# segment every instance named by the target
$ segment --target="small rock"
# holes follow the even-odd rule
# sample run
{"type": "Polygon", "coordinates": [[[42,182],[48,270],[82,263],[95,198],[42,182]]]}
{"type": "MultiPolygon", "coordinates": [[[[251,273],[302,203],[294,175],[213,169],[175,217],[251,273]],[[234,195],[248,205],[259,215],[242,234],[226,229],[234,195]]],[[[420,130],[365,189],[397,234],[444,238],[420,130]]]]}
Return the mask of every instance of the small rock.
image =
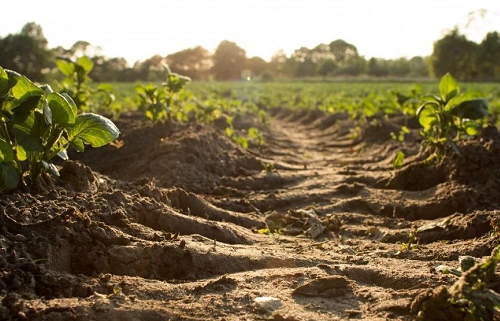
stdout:
{"type": "Polygon", "coordinates": [[[306,232],[306,233],[310,238],[314,239],[323,233],[326,229],[326,227],[322,225],[312,225],[306,232]]]}
{"type": "Polygon", "coordinates": [[[254,299],[254,301],[255,305],[258,310],[259,311],[263,313],[268,313],[272,312],[276,310],[282,306],[282,303],[280,299],[272,297],[258,297],[254,299]]]}
{"type": "Polygon", "coordinates": [[[473,257],[469,256],[459,256],[460,271],[464,272],[468,270],[473,267],[476,263],[475,259],[473,257]]]}

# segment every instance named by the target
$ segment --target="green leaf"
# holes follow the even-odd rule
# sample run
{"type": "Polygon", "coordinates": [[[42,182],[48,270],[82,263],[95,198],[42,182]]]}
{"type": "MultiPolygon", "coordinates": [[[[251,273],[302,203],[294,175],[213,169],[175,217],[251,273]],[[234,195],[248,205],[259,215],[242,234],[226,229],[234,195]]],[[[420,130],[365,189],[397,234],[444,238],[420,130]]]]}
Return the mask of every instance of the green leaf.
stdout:
{"type": "Polygon", "coordinates": [[[17,99],[22,101],[30,97],[37,96],[42,96],[44,93],[42,89],[41,89],[32,82],[27,78],[23,76],[18,79],[16,84],[12,89],[12,95],[17,99]]]}
{"type": "Polygon", "coordinates": [[[96,88],[100,91],[108,92],[109,93],[113,93],[114,89],[113,91],[113,86],[110,84],[104,83],[106,84],[101,84],[96,88]]]}
{"type": "Polygon", "coordinates": [[[471,100],[468,100],[461,103],[452,108],[451,113],[455,116],[459,117],[461,119],[467,119],[476,120],[481,119],[488,115],[488,102],[484,99],[475,99],[471,100]]]}
{"type": "Polygon", "coordinates": [[[71,105],[64,96],[58,93],[52,93],[47,96],[48,107],[49,106],[52,112],[52,121],[57,124],[63,125],[74,124],[75,120],[76,112],[71,105]]]}
{"type": "Polygon", "coordinates": [[[81,66],[85,71],[86,74],[90,73],[94,66],[94,64],[88,57],[84,56],[82,56],[77,60],[77,64],[81,66]]]}
{"type": "Polygon", "coordinates": [[[425,128],[423,129],[429,129],[435,124],[438,122],[438,118],[436,112],[433,107],[432,108],[430,104],[423,104],[417,111],[417,115],[419,123],[425,128]]]}
{"type": "Polygon", "coordinates": [[[18,143],[20,145],[27,151],[39,152],[43,151],[43,143],[41,138],[44,132],[46,127],[45,120],[43,114],[38,111],[32,111],[27,118],[20,118],[15,116],[13,119],[12,132],[18,143]]]}
{"type": "Polygon", "coordinates": [[[7,74],[4,70],[4,69],[0,67],[0,98],[6,95],[10,89],[11,88],[9,85],[9,79],[7,74]]]}
{"type": "Polygon", "coordinates": [[[27,154],[25,150],[21,145],[17,145],[16,150],[17,148],[17,159],[20,161],[25,161],[27,158],[27,154]]]}
{"type": "Polygon", "coordinates": [[[453,98],[454,97],[459,93],[459,89],[458,85],[456,81],[451,75],[452,74],[448,73],[447,74],[443,76],[440,82],[439,87],[441,98],[446,102],[453,98]]]}
{"type": "Polygon", "coordinates": [[[76,146],[79,142],[75,142],[75,137],[94,147],[101,147],[118,138],[120,132],[113,122],[102,116],[91,113],[84,113],[86,114],[81,114],[76,117],[76,121],[74,125],[68,129],[68,133],[69,141],[73,141],[76,146]]]}
{"type": "Polygon", "coordinates": [[[60,94],[64,97],[69,104],[74,114],[76,115],[78,110],[76,104],[70,95],[66,93],[65,93],[60,94]]]}
{"type": "Polygon", "coordinates": [[[401,168],[404,162],[405,156],[404,152],[400,151],[398,151],[393,161],[393,167],[396,169],[401,168]]]}
{"type": "Polygon", "coordinates": [[[75,71],[75,64],[70,60],[66,58],[57,58],[56,63],[56,64],[58,68],[63,74],[67,76],[71,76],[75,71]]]}
{"type": "Polygon", "coordinates": [[[33,97],[29,97],[24,100],[18,105],[16,107],[12,108],[12,113],[18,117],[19,118],[24,118],[28,117],[29,114],[38,107],[40,100],[41,96],[31,96],[33,97]]]}
{"type": "Polygon", "coordinates": [[[449,101],[447,103],[444,110],[448,111],[452,109],[456,106],[465,101],[470,100],[481,98],[481,94],[474,92],[467,92],[453,98],[449,101]]]}
{"type": "Polygon", "coordinates": [[[10,162],[14,160],[14,152],[12,148],[9,143],[7,143],[4,139],[0,138],[0,162],[10,162]]]}
{"type": "Polygon", "coordinates": [[[466,133],[471,136],[474,136],[478,134],[478,125],[475,121],[471,120],[467,120],[463,121],[462,125],[466,133]]]}
{"type": "Polygon", "coordinates": [[[71,142],[71,143],[78,152],[83,152],[85,148],[84,145],[83,140],[77,137],[75,137],[71,142]]]}
{"type": "Polygon", "coordinates": [[[17,83],[17,82],[21,77],[22,79],[22,75],[14,71],[6,69],[4,69],[8,76],[9,86],[10,88],[14,87],[17,83]]]}
{"type": "Polygon", "coordinates": [[[11,163],[0,163],[0,186],[7,189],[12,189],[17,187],[19,183],[20,179],[20,173],[16,166],[14,162],[9,162],[11,163]]]}
{"type": "Polygon", "coordinates": [[[43,108],[42,110],[45,122],[47,125],[51,125],[52,123],[52,112],[50,108],[46,99],[45,99],[43,104],[43,108]]]}

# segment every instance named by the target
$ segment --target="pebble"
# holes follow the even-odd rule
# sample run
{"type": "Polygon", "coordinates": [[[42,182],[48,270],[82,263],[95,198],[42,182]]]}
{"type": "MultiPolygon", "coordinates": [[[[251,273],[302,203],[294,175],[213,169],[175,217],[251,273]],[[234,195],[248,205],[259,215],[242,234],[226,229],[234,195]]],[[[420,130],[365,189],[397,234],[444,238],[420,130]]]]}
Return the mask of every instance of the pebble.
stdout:
{"type": "Polygon", "coordinates": [[[265,297],[258,297],[254,299],[254,302],[257,309],[262,312],[272,312],[282,306],[282,302],[281,300],[277,298],[264,296],[265,297]]]}

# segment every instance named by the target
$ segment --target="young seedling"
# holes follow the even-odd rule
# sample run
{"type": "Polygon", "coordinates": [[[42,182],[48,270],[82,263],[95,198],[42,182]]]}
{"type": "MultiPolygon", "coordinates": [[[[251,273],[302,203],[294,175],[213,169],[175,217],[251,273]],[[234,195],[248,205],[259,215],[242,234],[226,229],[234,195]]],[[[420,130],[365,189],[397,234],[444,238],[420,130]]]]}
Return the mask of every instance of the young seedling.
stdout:
{"type": "Polygon", "coordinates": [[[485,99],[477,99],[473,93],[459,95],[459,88],[455,79],[448,72],[441,80],[439,86],[440,96],[426,96],[424,102],[417,111],[417,117],[423,128],[420,132],[424,140],[422,146],[424,151],[428,149],[431,153],[428,160],[443,158],[450,146],[455,152],[459,153],[456,143],[463,135],[467,135],[472,136],[478,134],[478,129],[488,112],[488,105],[485,99]]]}

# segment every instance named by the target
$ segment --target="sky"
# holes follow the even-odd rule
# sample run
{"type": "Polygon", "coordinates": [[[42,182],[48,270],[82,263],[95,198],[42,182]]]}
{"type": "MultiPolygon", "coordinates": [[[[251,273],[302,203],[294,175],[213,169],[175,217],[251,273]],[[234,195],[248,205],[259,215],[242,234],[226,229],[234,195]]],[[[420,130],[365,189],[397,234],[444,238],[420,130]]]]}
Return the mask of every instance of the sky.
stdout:
{"type": "Polygon", "coordinates": [[[85,40],[93,45],[102,47],[101,54],[111,57],[125,57],[130,64],[157,54],[164,55],[199,45],[213,52],[222,40],[234,41],[246,51],[248,57],[256,55],[269,60],[276,51],[282,49],[288,54],[303,46],[311,48],[321,43],[328,43],[337,39],[342,39],[357,46],[359,53],[367,58],[373,57],[390,59],[401,57],[426,56],[431,54],[433,43],[456,25],[469,39],[480,42],[488,31],[500,31],[500,0],[341,0],[309,0],[305,1],[287,0],[124,0],[120,1],[92,0],[81,1],[67,0],[21,0],[17,1],[3,1],[0,22],[0,36],[19,32],[25,23],[33,21],[41,25],[50,47],[62,46],[68,48],[78,40],[85,40]]]}

